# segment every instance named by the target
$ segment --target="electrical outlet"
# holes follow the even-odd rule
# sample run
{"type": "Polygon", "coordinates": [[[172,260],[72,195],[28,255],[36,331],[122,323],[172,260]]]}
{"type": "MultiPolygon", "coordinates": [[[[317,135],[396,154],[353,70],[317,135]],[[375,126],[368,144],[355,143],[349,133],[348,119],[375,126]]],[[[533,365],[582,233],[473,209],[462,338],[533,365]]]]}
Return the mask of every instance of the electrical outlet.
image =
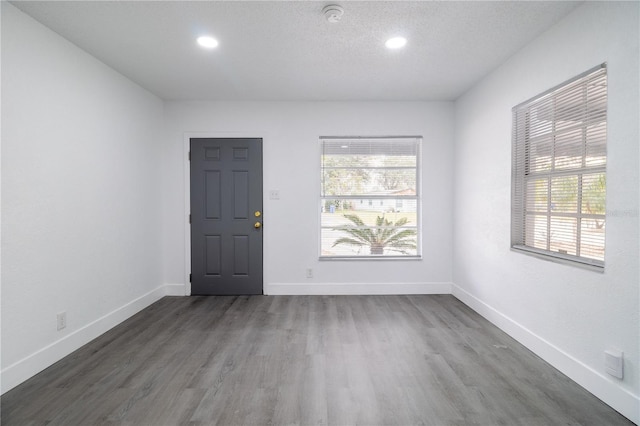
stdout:
{"type": "Polygon", "coordinates": [[[57,329],[58,331],[63,329],[66,328],[67,324],[67,319],[66,312],[62,312],[57,314],[57,329]]]}
{"type": "Polygon", "coordinates": [[[270,190],[269,193],[269,199],[272,200],[278,200],[280,199],[280,195],[279,190],[270,190]]]}
{"type": "Polygon", "coordinates": [[[610,375],[619,379],[623,379],[624,375],[624,353],[620,351],[611,349],[605,351],[605,371],[610,375]]]}
{"type": "Polygon", "coordinates": [[[306,271],[306,277],[309,278],[313,278],[313,269],[311,268],[307,268],[306,271]]]}

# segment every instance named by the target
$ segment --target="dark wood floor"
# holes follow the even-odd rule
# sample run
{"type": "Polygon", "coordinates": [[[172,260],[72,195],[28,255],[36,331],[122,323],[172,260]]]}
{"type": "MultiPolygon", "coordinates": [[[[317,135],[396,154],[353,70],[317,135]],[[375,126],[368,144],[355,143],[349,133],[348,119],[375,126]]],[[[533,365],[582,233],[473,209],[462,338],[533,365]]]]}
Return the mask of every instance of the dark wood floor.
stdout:
{"type": "Polygon", "coordinates": [[[209,425],[530,425],[629,425],[633,424],[503,333],[452,296],[255,296],[247,297],[166,297],[1,397],[2,425],[209,425]]]}

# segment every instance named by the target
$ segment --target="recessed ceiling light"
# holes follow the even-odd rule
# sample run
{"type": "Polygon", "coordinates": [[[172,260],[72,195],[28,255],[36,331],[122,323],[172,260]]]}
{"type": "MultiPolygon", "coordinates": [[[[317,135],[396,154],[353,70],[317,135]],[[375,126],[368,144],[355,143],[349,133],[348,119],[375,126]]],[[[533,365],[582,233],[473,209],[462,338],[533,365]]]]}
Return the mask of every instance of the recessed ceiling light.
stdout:
{"type": "Polygon", "coordinates": [[[393,37],[395,38],[391,38],[386,41],[385,46],[390,49],[396,49],[404,47],[406,45],[407,41],[404,37],[393,37]]]}
{"type": "Polygon", "coordinates": [[[211,49],[217,47],[219,43],[218,42],[217,40],[212,37],[208,36],[202,36],[197,39],[197,43],[202,47],[211,49]]]}

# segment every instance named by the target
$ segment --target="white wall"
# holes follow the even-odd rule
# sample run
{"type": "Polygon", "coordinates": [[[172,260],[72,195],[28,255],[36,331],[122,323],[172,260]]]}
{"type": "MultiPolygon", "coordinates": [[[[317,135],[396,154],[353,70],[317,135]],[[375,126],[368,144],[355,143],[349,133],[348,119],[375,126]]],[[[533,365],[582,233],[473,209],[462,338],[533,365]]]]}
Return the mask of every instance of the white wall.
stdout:
{"type": "Polygon", "coordinates": [[[593,393],[634,421],[639,422],[638,397],[640,393],[639,324],[639,131],[638,3],[602,2],[583,5],[492,73],[456,102],[456,120],[454,188],[454,294],[511,334],[593,393]],[[604,274],[545,261],[510,250],[511,107],[603,62],[608,62],[609,97],[608,102],[608,132],[606,268],[604,274]],[[611,347],[625,352],[625,380],[614,379],[604,372],[604,351],[611,347]]]}
{"type": "Polygon", "coordinates": [[[264,137],[264,189],[279,189],[280,201],[265,200],[265,288],[268,293],[325,293],[446,292],[450,291],[621,412],[638,423],[639,357],[638,101],[638,3],[591,3],[584,5],[508,61],[455,103],[398,102],[392,103],[166,102],[162,102],[2,1],[2,388],[3,392],[168,292],[169,285],[188,291],[186,233],[186,142],[188,135],[264,137]],[[606,273],[602,274],[544,261],[509,251],[511,107],[605,60],[609,65],[609,176],[606,273]],[[318,261],[318,136],[323,135],[423,135],[423,260],[378,262],[318,261]],[[613,347],[625,351],[626,378],[620,382],[603,373],[603,350],[613,347]],[[68,329],[56,332],[55,315],[67,310],[68,329]],[[314,269],[314,279],[305,278],[306,267],[314,269]]]}
{"type": "Polygon", "coordinates": [[[2,300],[2,392],[6,391],[163,295],[161,272],[160,134],[162,127],[163,102],[3,1],[2,6],[2,300]],[[66,330],[56,331],[56,313],[67,311],[68,324],[66,330]]]}
{"type": "Polygon", "coordinates": [[[167,284],[184,284],[186,271],[185,248],[186,221],[185,196],[185,172],[189,167],[186,158],[185,134],[220,136],[252,136],[264,138],[264,190],[280,190],[280,201],[264,199],[264,281],[266,294],[321,293],[449,292],[452,272],[451,173],[453,126],[453,104],[412,102],[398,103],[308,103],[286,102],[243,103],[169,102],[165,106],[166,135],[163,166],[165,195],[164,202],[164,277],[167,284]],[[319,136],[336,136],[373,135],[423,135],[423,261],[318,261],[319,216],[319,136]],[[306,279],[305,268],[314,268],[314,278],[306,279]]]}

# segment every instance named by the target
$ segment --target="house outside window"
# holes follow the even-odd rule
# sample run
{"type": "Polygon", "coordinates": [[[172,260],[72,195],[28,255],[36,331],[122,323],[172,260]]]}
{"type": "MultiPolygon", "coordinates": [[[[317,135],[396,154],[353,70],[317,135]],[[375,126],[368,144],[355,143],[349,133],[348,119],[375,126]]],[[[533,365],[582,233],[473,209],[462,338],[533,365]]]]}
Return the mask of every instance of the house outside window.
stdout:
{"type": "Polygon", "coordinates": [[[421,137],[321,137],[320,142],[321,147],[320,240],[320,259],[354,258],[367,259],[420,258],[420,201],[419,196],[420,154],[421,137]],[[403,206],[402,211],[398,210],[397,205],[403,206]]]}
{"type": "Polygon", "coordinates": [[[513,249],[553,260],[583,265],[600,270],[604,269],[606,212],[605,200],[606,192],[607,85],[606,64],[603,64],[528,101],[513,108],[512,165],[512,216],[511,245],[513,249]]]}

